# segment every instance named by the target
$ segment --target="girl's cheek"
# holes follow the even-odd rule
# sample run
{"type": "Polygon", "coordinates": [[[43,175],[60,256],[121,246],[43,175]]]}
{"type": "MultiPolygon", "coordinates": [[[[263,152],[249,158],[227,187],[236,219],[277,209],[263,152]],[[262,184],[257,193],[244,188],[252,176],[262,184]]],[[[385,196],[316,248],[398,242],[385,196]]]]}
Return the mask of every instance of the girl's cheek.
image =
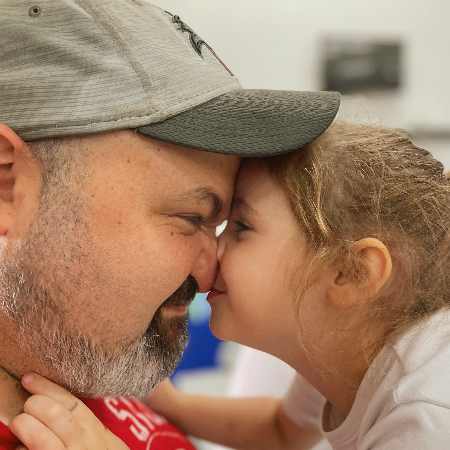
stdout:
{"type": "Polygon", "coordinates": [[[220,271],[223,279],[227,285],[229,289],[234,287],[245,282],[247,272],[248,268],[248,264],[245,260],[241,255],[239,249],[235,247],[230,247],[224,256],[220,264],[220,271]]]}

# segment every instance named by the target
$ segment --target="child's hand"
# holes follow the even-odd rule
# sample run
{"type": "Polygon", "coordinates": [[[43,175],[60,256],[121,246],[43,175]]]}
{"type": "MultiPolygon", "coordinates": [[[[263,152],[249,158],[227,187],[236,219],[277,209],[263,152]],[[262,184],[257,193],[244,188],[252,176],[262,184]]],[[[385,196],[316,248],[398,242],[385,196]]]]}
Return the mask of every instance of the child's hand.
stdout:
{"type": "Polygon", "coordinates": [[[23,413],[15,417],[10,425],[10,429],[28,450],[61,450],[65,449],[78,450],[129,450],[127,446],[104,426],[83,402],[58,385],[36,374],[27,374],[22,379],[22,386],[32,394],[25,403],[23,413]]]}
{"type": "Polygon", "coordinates": [[[178,391],[169,379],[165,379],[155,388],[147,398],[146,402],[153,410],[170,419],[171,419],[174,412],[174,408],[178,406],[175,404],[179,401],[183,394],[182,392],[178,391]]]}

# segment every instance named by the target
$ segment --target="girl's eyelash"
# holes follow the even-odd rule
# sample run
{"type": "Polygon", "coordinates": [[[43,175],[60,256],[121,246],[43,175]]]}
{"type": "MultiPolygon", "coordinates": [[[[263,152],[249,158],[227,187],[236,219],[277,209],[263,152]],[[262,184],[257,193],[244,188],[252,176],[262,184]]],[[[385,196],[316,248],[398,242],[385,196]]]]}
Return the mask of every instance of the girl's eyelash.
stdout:
{"type": "Polygon", "coordinates": [[[237,220],[233,221],[233,222],[235,226],[235,232],[237,232],[237,233],[245,231],[250,230],[250,228],[248,225],[241,221],[237,220]]]}

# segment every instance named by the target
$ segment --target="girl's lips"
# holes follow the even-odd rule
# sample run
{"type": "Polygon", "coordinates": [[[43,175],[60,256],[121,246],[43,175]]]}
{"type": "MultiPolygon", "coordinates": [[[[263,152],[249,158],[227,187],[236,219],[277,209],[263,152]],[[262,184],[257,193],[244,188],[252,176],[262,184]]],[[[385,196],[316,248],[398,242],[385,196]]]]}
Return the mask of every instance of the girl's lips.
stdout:
{"type": "Polygon", "coordinates": [[[208,293],[207,298],[208,302],[209,301],[213,299],[218,296],[225,294],[225,292],[214,289],[213,289],[208,293]]]}

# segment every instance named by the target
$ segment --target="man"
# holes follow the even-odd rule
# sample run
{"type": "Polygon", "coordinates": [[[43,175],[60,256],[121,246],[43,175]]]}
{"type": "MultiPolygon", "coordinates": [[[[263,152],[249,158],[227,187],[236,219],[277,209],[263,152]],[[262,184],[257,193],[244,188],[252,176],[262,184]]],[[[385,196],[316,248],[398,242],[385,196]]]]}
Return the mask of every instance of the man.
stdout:
{"type": "MultiPolygon", "coordinates": [[[[208,291],[216,273],[215,227],[227,217],[239,157],[271,156],[301,147],[326,129],[338,111],[339,97],[332,93],[250,91],[241,89],[235,77],[206,43],[179,18],[142,0],[43,0],[38,3],[7,0],[0,5],[0,225],[0,435],[9,440],[5,426],[22,409],[26,394],[16,382],[26,372],[35,371],[59,383],[81,397],[110,396],[88,404],[97,415],[132,448],[144,448],[162,421],[136,401],[114,395],[142,397],[173,370],[185,345],[187,307],[197,291],[208,291]],[[149,432],[137,436],[143,427],[149,432]]],[[[160,448],[181,448],[181,436],[160,444],[160,448]]]]}

